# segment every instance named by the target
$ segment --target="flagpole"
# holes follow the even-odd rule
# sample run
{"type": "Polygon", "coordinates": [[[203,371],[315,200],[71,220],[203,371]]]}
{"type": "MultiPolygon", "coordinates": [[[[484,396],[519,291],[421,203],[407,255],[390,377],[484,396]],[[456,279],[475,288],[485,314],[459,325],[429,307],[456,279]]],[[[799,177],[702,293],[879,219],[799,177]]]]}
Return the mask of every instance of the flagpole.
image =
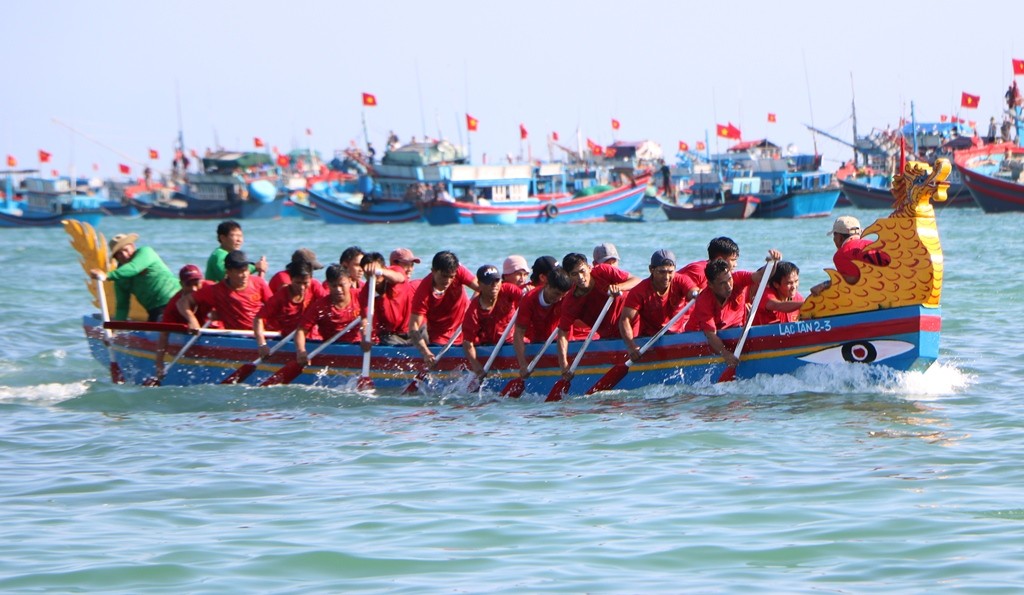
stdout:
{"type": "MultiPolygon", "coordinates": [[[[811,100],[811,91],[809,83],[809,78],[806,60],[806,56],[805,52],[802,52],[803,63],[805,76],[805,84],[807,89],[809,109],[811,122],[813,127],[815,123],[813,113],[813,108],[811,100]]],[[[818,152],[816,141],[816,134],[812,127],[812,142],[814,150],[814,154],[817,158],[818,152]]],[[[857,141],[854,138],[854,143],[857,141]]]]}
{"type": "Polygon", "coordinates": [[[369,151],[369,141],[367,123],[365,113],[366,115],[365,105],[362,110],[362,124],[364,136],[364,142],[367,148],[367,151],[369,151]]]}

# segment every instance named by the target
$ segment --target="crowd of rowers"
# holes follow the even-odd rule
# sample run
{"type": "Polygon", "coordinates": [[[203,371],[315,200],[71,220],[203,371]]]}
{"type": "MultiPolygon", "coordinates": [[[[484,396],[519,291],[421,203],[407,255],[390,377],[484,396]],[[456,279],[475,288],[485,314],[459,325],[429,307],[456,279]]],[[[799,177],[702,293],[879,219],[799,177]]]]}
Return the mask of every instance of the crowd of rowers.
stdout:
{"type": "MultiPolygon", "coordinates": [[[[593,329],[594,338],[622,339],[632,361],[643,359],[637,339],[655,335],[693,299],[693,304],[671,327],[668,332],[703,331],[711,350],[731,366],[739,363],[717,334],[720,330],[743,325],[766,267],[753,271],[736,270],[740,247],[728,237],[713,238],[707,246],[707,259],[680,265],[671,249],[654,250],[644,279],[620,268],[617,247],[607,242],[594,247],[591,260],[581,253],[537,257],[531,268],[524,256],[510,255],[500,267],[487,263],[472,273],[453,252],[445,250],[432,256],[429,273],[417,279],[416,266],[422,262],[407,248],[394,248],[386,261],[382,254],[352,246],[342,252],[338,263],[326,266],[324,282],[315,279],[315,272],[324,268],[311,249],[298,248],[285,268],[269,277],[266,258],[253,263],[241,249],[244,235],[238,222],[224,221],[216,228],[219,245],[209,257],[205,272],[189,263],[175,276],[150,246],[136,246],[138,234],[118,234],[109,241],[110,256],[119,264],[112,272],[90,271],[95,278],[114,281],[116,301],[115,319],[126,320],[132,295],[147,309],[150,321],[185,323],[194,331],[203,327],[252,330],[262,356],[268,355],[267,332],[294,333],[296,359],[307,364],[306,341],[331,337],[360,319],[339,341],[360,343],[365,351],[374,344],[416,346],[428,368],[436,362],[431,346],[461,341],[469,367],[478,374],[484,373],[476,347],[497,344],[514,319],[511,338],[523,378],[529,374],[524,344],[542,343],[555,336],[559,366],[569,378],[568,342],[586,338],[593,329]],[[374,286],[372,328],[367,323],[371,278],[374,286]],[[471,300],[464,288],[476,292],[471,300]]],[[[764,294],[753,314],[753,325],[797,321],[803,298],[799,292],[799,269],[772,248],[765,261],[776,261],[764,294]]],[[[854,260],[887,264],[886,255],[863,249],[872,241],[860,238],[860,223],[851,216],[838,217],[830,232],[836,243],[835,267],[846,282],[855,283],[860,273],[854,260]]],[[[157,375],[162,375],[166,336],[157,354],[157,375]]],[[[815,295],[827,286],[828,281],[811,289],[815,295]]]]}

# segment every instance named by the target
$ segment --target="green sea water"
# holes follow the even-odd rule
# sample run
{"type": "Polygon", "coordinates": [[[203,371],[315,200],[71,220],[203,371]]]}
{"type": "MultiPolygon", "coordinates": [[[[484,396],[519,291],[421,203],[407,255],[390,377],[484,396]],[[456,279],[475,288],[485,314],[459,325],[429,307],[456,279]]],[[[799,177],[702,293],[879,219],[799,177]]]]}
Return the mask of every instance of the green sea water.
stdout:
{"type": "MultiPolygon", "coordinates": [[[[79,317],[91,310],[84,276],[62,230],[0,230],[0,265],[7,276],[0,297],[0,592],[239,593],[605,592],[614,593],[901,593],[952,592],[1018,593],[1024,581],[1024,501],[1021,320],[1024,316],[1022,281],[1014,263],[1024,248],[1022,215],[985,215],[976,209],[948,209],[938,215],[945,260],[941,358],[927,372],[872,374],[857,366],[699,387],[656,386],[552,403],[461,394],[374,397],[307,387],[115,387],[87,351],[79,317]]],[[[832,254],[829,220],[682,223],[648,210],[648,223],[502,227],[332,226],[294,219],[243,222],[249,255],[265,254],[277,271],[296,247],[307,246],[329,263],[351,244],[386,253],[402,245],[426,260],[439,249],[453,249],[471,269],[513,254],[560,256],[608,241],[617,244],[625,268],[642,275],[652,251],[670,247],[682,261],[701,260],[709,238],[727,234],[741,245],[740,267],[755,268],[771,246],[800,265],[803,290],[823,279],[832,254]]],[[[215,223],[108,218],[99,228],[107,235],[135,231],[175,269],[188,262],[202,263],[215,245],[215,223]]],[[[882,212],[843,210],[867,223],[882,212]]]]}

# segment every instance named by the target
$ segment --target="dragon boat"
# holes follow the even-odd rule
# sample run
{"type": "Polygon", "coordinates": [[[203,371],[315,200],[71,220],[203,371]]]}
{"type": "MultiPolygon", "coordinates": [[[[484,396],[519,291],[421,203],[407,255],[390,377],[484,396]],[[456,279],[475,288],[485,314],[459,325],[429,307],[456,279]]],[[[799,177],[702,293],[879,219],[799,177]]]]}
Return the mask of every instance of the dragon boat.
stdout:
{"type": "MultiPolygon", "coordinates": [[[[761,374],[790,374],[804,367],[859,364],[883,366],[899,371],[925,369],[937,359],[941,326],[940,298],[943,275],[943,258],[932,201],[945,201],[950,162],[941,158],[933,165],[909,162],[893,180],[894,211],[865,228],[865,236],[877,238],[868,249],[883,249],[892,259],[887,266],[857,263],[862,275],[856,284],[846,284],[836,270],[827,269],[832,286],[803,303],[799,321],[751,327],[735,377],[742,379],[761,374]]],[[[159,329],[170,331],[169,357],[192,338],[197,339],[162,380],[164,386],[220,383],[240,367],[258,358],[257,344],[251,337],[212,332],[193,338],[181,328],[155,328],[139,321],[135,330],[105,334],[112,325],[105,326],[99,314],[86,314],[81,321],[92,355],[106,367],[115,359],[127,382],[141,383],[152,376],[159,329]]],[[[722,359],[711,351],[702,333],[665,334],[617,385],[622,390],[657,384],[691,384],[718,380],[726,368],[722,359]]],[[[292,382],[300,384],[355,390],[363,355],[357,344],[332,344],[315,357],[292,382]]],[[[421,357],[413,347],[374,346],[372,350],[371,376],[377,389],[402,389],[421,372],[421,357]]],[[[582,394],[627,356],[621,339],[594,341],[585,352],[568,394],[582,394]]],[[[65,224],[84,269],[110,267],[104,238],[86,225],[71,220],[65,224]]],[[[464,353],[454,346],[420,386],[454,386],[466,377],[464,353]]],[[[547,393],[561,377],[553,347],[548,349],[525,384],[528,393],[547,393]]],[[[484,386],[496,391],[519,373],[512,345],[501,346],[484,386]]],[[[260,364],[244,382],[257,385],[294,359],[293,347],[289,344],[260,364]]],[[[728,348],[733,349],[741,337],[740,327],[720,332],[728,348]]],[[[543,345],[528,345],[527,357],[537,356],[543,345]]],[[[569,343],[570,358],[580,349],[582,342],[569,343]]],[[[478,348],[478,357],[488,357],[493,346],[478,348]]]]}

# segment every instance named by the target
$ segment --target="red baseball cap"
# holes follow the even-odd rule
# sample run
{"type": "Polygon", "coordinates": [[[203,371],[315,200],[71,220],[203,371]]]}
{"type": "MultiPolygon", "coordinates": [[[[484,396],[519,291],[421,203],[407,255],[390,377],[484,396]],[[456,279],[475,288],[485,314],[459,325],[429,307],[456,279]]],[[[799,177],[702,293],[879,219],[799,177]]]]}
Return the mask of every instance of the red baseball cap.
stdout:
{"type": "Polygon", "coordinates": [[[180,269],[179,274],[179,278],[182,283],[186,283],[190,281],[201,280],[205,277],[197,265],[191,264],[187,264],[180,269]]]}
{"type": "Polygon", "coordinates": [[[406,262],[421,263],[421,260],[414,255],[412,251],[406,248],[398,248],[391,252],[390,257],[390,262],[394,263],[397,262],[406,262]]]}

